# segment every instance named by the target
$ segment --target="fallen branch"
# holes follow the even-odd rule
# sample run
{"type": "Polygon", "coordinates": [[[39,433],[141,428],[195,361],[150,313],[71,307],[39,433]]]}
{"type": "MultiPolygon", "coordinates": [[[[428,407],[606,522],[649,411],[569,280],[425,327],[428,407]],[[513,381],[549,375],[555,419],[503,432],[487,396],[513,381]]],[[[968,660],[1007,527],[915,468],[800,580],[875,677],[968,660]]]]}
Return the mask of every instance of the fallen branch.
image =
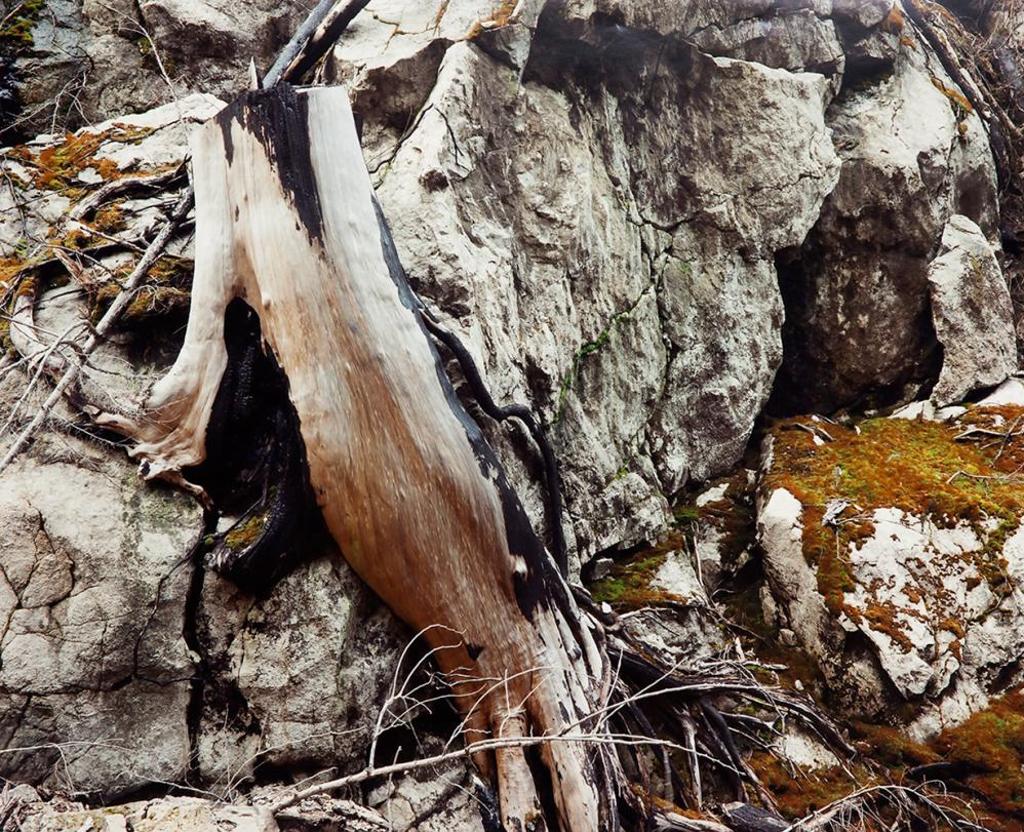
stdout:
{"type": "Polygon", "coordinates": [[[61,398],[76,382],[87,360],[105,339],[124,313],[134,296],[134,292],[142,283],[151,268],[163,252],[180,222],[185,218],[192,206],[194,193],[190,185],[182,195],[169,216],[162,230],[150,244],[125,282],[121,292],[108,309],[82,347],[77,360],[70,363],[53,390],[41,406],[32,420],[21,432],[0,461],[0,474],[6,469],[61,398]]]}
{"type": "Polygon", "coordinates": [[[68,215],[69,219],[76,220],[81,220],[96,210],[112,198],[137,190],[156,189],[171,183],[185,172],[184,163],[174,168],[160,173],[137,176],[127,176],[108,182],[85,197],[75,205],[68,215]]]}
{"type": "Polygon", "coordinates": [[[344,3],[337,0],[321,0],[283,49],[263,80],[261,87],[267,89],[282,81],[296,82],[328,51],[359,12],[368,4],[369,0],[348,0],[344,3]]]}
{"type": "Polygon", "coordinates": [[[280,799],[269,806],[269,811],[275,815],[287,808],[306,799],[370,780],[437,766],[453,761],[468,760],[479,753],[512,748],[523,749],[551,743],[570,743],[604,746],[640,746],[663,747],[682,752],[688,752],[687,748],[669,740],[646,736],[598,733],[570,733],[555,735],[502,737],[482,740],[466,744],[463,748],[428,757],[376,767],[368,766],[358,772],[297,791],[280,799]]]}

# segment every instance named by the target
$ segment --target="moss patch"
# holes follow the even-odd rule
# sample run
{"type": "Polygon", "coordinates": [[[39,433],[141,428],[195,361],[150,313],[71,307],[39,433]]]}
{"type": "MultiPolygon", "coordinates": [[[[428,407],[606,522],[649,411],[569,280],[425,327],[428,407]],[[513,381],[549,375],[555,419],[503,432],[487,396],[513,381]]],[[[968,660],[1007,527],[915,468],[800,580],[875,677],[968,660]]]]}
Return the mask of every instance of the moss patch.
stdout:
{"type": "Polygon", "coordinates": [[[254,543],[259,537],[266,525],[267,519],[265,515],[260,514],[253,516],[231,528],[224,536],[224,542],[229,550],[238,551],[254,543]]]}
{"type": "Polygon", "coordinates": [[[45,6],[45,0],[25,0],[14,9],[4,26],[0,31],[0,54],[17,55],[32,48],[34,44],[32,30],[39,19],[45,6]]]}
{"type": "MultiPolygon", "coordinates": [[[[861,422],[858,430],[830,424],[826,428],[834,441],[816,444],[810,434],[796,426],[807,423],[806,419],[785,420],[772,428],[774,461],[765,484],[769,489],[786,488],[803,504],[803,549],[808,562],[817,567],[818,587],[831,612],[859,613],[846,607],[843,595],[854,588],[849,568],[849,551],[875,532],[869,519],[846,521],[831,529],[821,524],[828,502],[844,498],[857,508],[859,518],[869,517],[872,509],[890,507],[927,519],[944,529],[968,522],[985,542],[984,549],[963,555],[994,588],[1004,584],[1006,564],[1001,554],[1006,538],[1018,528],[1024,509],[1024,481],[1016,474],[1024,457],[1024,442],[1020,437],[990,442],[963,441],[955,438],[971,425],[1007,432],[1006,415],[994,410],[974,409],[963,425],[881,418],[861,422]]],[[[889,613],[882,608],[871,611],[872,625],[884,628],[889,613]]],[[[1024,425],[1024,408],[1009,409],[1024,425]]]]}
{"type": "Polygon", "coordinates": [[[974,111],[974,107],[969,100],[960,90],[953,86],[945,84],[940,78],[932,77],[932,84],[949,99],[956,115],[960,119],[974,111]]]}
{"type": "Polygon", "coordinates": [[[657,287],[657,283],[651,283],[624,309],[613,314],[604,327],[593,339],[582,344],[573,357],[572,365],[568,373],[564,376],[560,385],[557,407],[554,422],[559,423],[564,415],[569,394],[575,385],[583,364],[588,357],[598,352],[610,342],[616,328],[629,320],[648,292],[657,287]]]}
{"type": "Polygon", "coordinates": [[[1018,689],[992,702],[989,708],[975,714],[959,726],[945,731],[934,741],[933,746],[943,758],[955,764],[963,764],[971,772],[964,777],[966,784],[984,795],[992,808],[1024,819],[1024,692],[1018,689]]]}
{"type": "Polygon", "coordinates": [[[995,832],[1020,832],[1024,818],[1024,691],[1017,689],[991,702],[989,707],[976,713],[959,726],[944,731],[928,743],[915,743],[895,728],[857,723],[850,727],[856,744],[864,756],[885,769],[884,774],[892,783],[905,780],[906,771],[916,766],[938,763],[950,763],[954,772],[953,789],[959,781],[971,791],[967,796],[973,809],[979,813],[978,821],[995,832]]]}
{"type": "Polygon", "coordinates": [[[634,609],[671,599],[669,593],[652,587],[651,582],[667,557],[666,551],[653,549],[648,551],[642,552],[612,566],[608,576],[592,583],[589,588],[592,596],[599,603],[606,602],[619,609],[634,609]]]}
{"type": "Polygon", "coordinates": [[[851,734],[859,751],[867,757],[892,769],[900,769],[937,762],[942,758],[934,749],[924,744],[913,741],[897,728],[889,726],[857,722],[851,726],[851,734]]]}
{"type": "Polygon", "coordinates": [[[769,752],[756,752],[747,760],[748,764],[777,802],[780,812],[786,817],[792,819],[800,818],[852,793],[859,788],[879,782],[878,777],[859,765],[848,769],[838,766],[815,770],[792,770],[769,752]]]}
{"type": "MultiPolygon", "coordinates": [[[[115,162],[108,158],[97,158],[96,154],[103,145],[110,142],[123,144],[136,143],[152,133],[152,128],[141,128],[119,123],[100,132],[83,131],[76,133],[66,133],[60,143],[37,149],[24,145],[13,148],[6,153],[32,170],[31,184],[38,189],[61,191],[73,199],[83,196],[86,189],[75,183],[76,178],[87,168],[93,168],[104,181],[117,179],[129,174],[129,170],[120,170],[115,162]]],[[[153,173],[172,167],[167,165],[152,168],[153,173]]]]}
{"type": "MultiPolygon", "coordinates": [[[[148,322],[167,315],[187,313],[190,301],[190,291],[194,264],[192,260],[170,256],[163,256],[148,271],[145,282],[137,289],[121,320],[122,325],[130,326],[148,322]]],[[[91,318],[98,321],[121,292],[123,283],[134,267],[134,263],[114,271],[110,280],[91,288],[92,295],[91,318]]]]}

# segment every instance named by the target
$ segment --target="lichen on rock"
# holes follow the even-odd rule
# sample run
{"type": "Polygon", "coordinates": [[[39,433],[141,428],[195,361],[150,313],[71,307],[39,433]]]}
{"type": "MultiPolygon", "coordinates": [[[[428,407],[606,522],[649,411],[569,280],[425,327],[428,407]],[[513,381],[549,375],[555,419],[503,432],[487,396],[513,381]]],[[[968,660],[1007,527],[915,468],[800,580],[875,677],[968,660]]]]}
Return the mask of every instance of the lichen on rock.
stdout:
{"type": "Polygon", "coordinates": [[[833,691],[850,709],[874,716],[893,707],[886,694],[888,684],[914,705],[910,712],[918,736],[934,732],[934,719],[955,720],[965,715],[964,709],[985,702],[996,679],[1024,653],[1019,627],[1024,608],[1014,576],[1023,569],[1021,522],[1024,512],[1019,473],[1024,445],[1014,429],[1024,418],[1019,408],[970,408],[953,423],[889,418],[871,419],[852,426],[796,419],[778,424],[769,435],[760,489],[760,531],[767,577],[782,623],[821,663],[833,691]]]}

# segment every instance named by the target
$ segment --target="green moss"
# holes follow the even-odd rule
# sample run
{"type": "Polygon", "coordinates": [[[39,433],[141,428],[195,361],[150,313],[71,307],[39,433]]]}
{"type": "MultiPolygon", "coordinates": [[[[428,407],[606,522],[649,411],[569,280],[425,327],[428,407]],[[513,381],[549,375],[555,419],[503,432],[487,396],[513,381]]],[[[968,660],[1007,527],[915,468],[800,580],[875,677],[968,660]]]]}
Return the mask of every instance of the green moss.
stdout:
{"type": "Polygon", "coordinates": [[[225,545],[232,551],[237,551],[254,543],[259,537],[266,525],[267,519],[265,515],[260,514],[253,516],[231,528],[224,536],[225,545]]]}
{"type": "Polygon", "coordinates": [[[589,588],[593,599],[599,603],[606,602],[619,609],[631,609],[673,601],[681,602],[686,601],[663,590],[652,587],[651,583],[659,569],[665,562],[668,552],[664,549],[651,549],[637,554],[612,566],[608,576],[592,583],[589,588]]]}
{"type": "Polygon", "coordinates": [[[610,342],[615,328],[631,318],[633,313],[650,290],[656,287],[657,283],[652,283],[640,293],[634,301],[625,309],[613,314],[602,331],[592,340],[585,342],[574,355],[571,368],[563,378],[559,388],[558,405],[554,421],[559,423],[564,415],[568,397],[576,382],[583,364],[588,357],[598,352],[610,342]]]}
{"type": "Polygon", "coordinates": [[[34,44],[32,30],[39,19],[45,6],[45,0],[24,0],[14,11],[4,28],[0,29],[0,52],[15,55],[32,48],[34,44]]]}
{"type": "Polygon", "coordinates": [[[685,504],[676,507],[674,510],[674,516],[675,520],[678,525],[685,525],[689,523],[697,522],[701,516],[701,511],[695,504],[685,504]]]}
{"type": "MultiPolygon", "coordinates": [[[[164,255],[151,267],[143,284],[137,289],[122,318],[122,323],[128,326],[144,323],[166,315],[187,312],[190,301],[190,289],[194,265],[193,260],[164,255]]],[[[90,289],[92,295],[91,316],[94,321],[99,320],[119,294],[124,280],[134,267],[129,265],[116,270],[112,274],[111,279],[90,289]]]]}
{"type": "MultiPolygon", "coordinates": [[[[569,393],[572,389],[578,376],[582,364],[587,357],[597,352],[608,343],[611,337],[611,323],[608,328],[601,332],[596,339],[584,343],[573,357],[572,368],[563,379],[559,391],[559,399],[555,422],[562,420],[569,393]]],[[[612,323],[616,322],[623,313],[619,313],[612,323]]]]}

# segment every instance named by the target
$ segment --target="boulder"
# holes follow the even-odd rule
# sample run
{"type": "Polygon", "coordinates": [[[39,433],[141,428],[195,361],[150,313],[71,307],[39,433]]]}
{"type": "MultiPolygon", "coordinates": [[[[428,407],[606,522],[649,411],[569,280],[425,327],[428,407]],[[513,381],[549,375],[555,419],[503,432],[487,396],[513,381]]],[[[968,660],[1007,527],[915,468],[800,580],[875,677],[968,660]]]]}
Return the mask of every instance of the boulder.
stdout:
{"type": "Polygon", "coordinates": [[[846,87],[829,109],[828,121],[842,164],[838,183],[825,202],[819,219],[799,250],[780,259],[780,283],[786,303],[785,356],[773,407],[777,413],[825,412],[860,403],[886,404],[911,398],[921,386],[936,382],[941,356],[932,322],[928,268],[938,251],[948,220],[955,214],[967,216],[989,240],[997,234],[998,208],[995,165],[983,123],[924,42],[906,29],[892,71],[846,87]]]}
{"type": "Polygon", "coordinates": [[[764,613],[780,632],[819,663],[828,693],[847,715],[874,721],[883,719],[901,721],[915,738],[924,739],[964,719],[1014,683],[1024,651],[1024,600],[1018,576],[1024,569],[1024,512],[1014,475],[1024,449],[1016,435],[995,450],[971,439],[1010,432],[1024,414],[1017,406],[971,407],[951,423],[905,419],[872,419],[852,428],[828,424],[829,440],[817,442],[793,420],[774,428],[766,443],[758,506],[758,530],[769,594],[764,613]]]}
{"type": "Polygon", "coordinates": [[[207,574],[197,610],[198,637],[208,672],[197,752],[197,765],[205,780],[226,786],[250,777],[260,764],[295,771],[318,771],[326,767],[361,768],[379,711],[398,668],[399,655],[409,636],[345,563],[335,547],[325,544],[322,552],[313,552],[306,562],[282,579],[265,598],[254,598],[213,573],[207,574]]]}
{"type": "Polygon", "coordinates": [[[939,253],[929,266],[928,277],[931,299],[932,320],[937,338],[943,349],[942,367],[931,397],[939,406],[961,400],[975,390],[994,387],[1004,381],[1018,366],[1013,310],[1009,292],[994,250],[976,224],[966,217],[954,214],[946,225],[939,253]]]}
{"type": "MultiPolygon", "coordinates": [[[[405,773],[375,788],[368,794],[367,801],[388,823],[387,829],[397,832],[447,832],[452,829],[461,832],[484,832],[498,827],[495,795],[465,764],[450,763],[441,767],[405,773]]],[[[432,747],[423,750],[424,755],[440,751],[440,743],[435,743],[432,747]]]]}

